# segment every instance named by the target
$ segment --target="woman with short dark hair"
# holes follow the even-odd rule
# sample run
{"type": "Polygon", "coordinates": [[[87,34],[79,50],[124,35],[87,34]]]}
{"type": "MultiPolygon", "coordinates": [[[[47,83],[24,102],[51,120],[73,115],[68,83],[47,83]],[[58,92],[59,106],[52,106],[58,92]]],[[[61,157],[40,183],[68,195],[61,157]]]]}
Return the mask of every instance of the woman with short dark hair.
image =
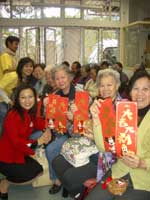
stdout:
{"type": "MultiPolygon", "coordinates": [[[[131,78],[129,85],[129,91],[132,101],[137,102],[138,113],[138,117],[137,144],[137,149],[136,153],[127,152],[126,154],[121,157],[117,159],[117,161],[112,167],[110,176],[114,179],[123,179],[127,181],[127,188],[125,192],[120,196],[111,193],[106,189],[102,189],[102,183],[99,183],[89,194],[86,199],[89,200],[99,200],[99,198],[102,200],[130,200],[128,199],[137,200],[150,200],[150,122],[150,75],[145,71],[141,71],[135,73],[131,78]]],[[[100,151],[105,151],[104,146],[104,142],[102,137],[101,124],[98,118],[99,112],[99,108],[101,105],[101,101],[95,101],[91,107],[91,111],[93,119],[94,127],[93,126],[95,141],[100,151]]]]}

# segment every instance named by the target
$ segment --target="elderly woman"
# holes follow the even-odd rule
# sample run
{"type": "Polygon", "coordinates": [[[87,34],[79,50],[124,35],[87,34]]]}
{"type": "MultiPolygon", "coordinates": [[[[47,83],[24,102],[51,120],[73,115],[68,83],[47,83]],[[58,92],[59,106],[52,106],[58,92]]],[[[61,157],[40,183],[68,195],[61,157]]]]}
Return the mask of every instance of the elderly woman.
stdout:
{"type": "Polygon", "coordinates": [[[98,89],[96,83],[96,78],[99,70],[99,66],[96,64],[92,64],[92,66],[90,68],[90,73],[89,71],[90,77],[90,78],[86,83],[84,87],[84,91],[85,90],[89,93],[90,97],[94,99],[96,96],[97,98],[98,93],[98,89]]]}
{"type": "MultiPolygon", "coordinates": [[[[92,178],[96,178],[97,168],[97,157],[93,156],[91,158],[90,162],[87,164],[83,166],[75,168],[73,165],[71,165],[61,154],[54,159],[53,164],[55,171],[61,181],[64,188],[68,191],[71,196],[76,196],[76,194],[81,193],[83,188],[83,183],[88,179],[92,178]]],[[[120,76],[118,72],[114,70],[110,69],[107,69],[99,71],[97,78],[97,87],[99,91],[101,98],[104,99],[110,96],[113,100],[115,104],[116,100],[120,100],[120,97],[118,93],[118,89],[120,85],[120,76]]]]}
{"type": "MultiPolygon", "coordinates": [[[[63,97],[66,97],[70,100],[68,101],[73,101],[75,97],[75,88],[72,84],[72,81],[73,77],[71,72],[68,67],[62,64],[61,65],[54,68],[53,69],[51,72],[53,81],[55,81],[56,86],[58,90],[55,94],[59,95],[63,97]]],[[[68,137],[69,135],[67,131],[67,133],[63,135],[58,133],[54,130],[53,134],[55,134],[55,138],[46,148],[46,155],[49,163],[50,177],[53,183],[53,184],[49,191],[50,194],[54,194],[60,191],[61,187],[61,184],[56,175],[54,170],[53,169],[52,164],[52,160],[58,155],[59,155],[61,148],[63,144],[68,137]]],[[[69,112],[67,112],[67,116],[69,120],[72,119],[72,114],[69,112]]]]}
{"type": "MultiPolygon", "coordinates": [[[[129,88],[130,94],[132,101],[137,102],[138,111],[138,115],[137,148],[137,153],[135,154],[128,153],[120,158],[119,157],[117,161],[112,167],[111,174],[112,178],[125,178],[128,182],[127,190],[121,196],[117,196],[110,193],[107,189],[103,190],[100,183],[93,189],[86,199],[89,200],[98,200],[100,196],[101,200],[130,200],[128,199],[137,200],[146,200],[150,199],[150,127],[149,123],[150,119],[150,111],[149,113],[150,105],[150,75],[145,71],[141,71],[134,74],[131,79],[129,84],[129,88]]],[[[95,141],[100,151],[104,151],[104,144],[101,131],[101,124],[98,118],[98,108],[102,103],[99,101],[95,101],[91,107],[91,111],[93,119],[94,127],[94,133],[95,141]]]]}

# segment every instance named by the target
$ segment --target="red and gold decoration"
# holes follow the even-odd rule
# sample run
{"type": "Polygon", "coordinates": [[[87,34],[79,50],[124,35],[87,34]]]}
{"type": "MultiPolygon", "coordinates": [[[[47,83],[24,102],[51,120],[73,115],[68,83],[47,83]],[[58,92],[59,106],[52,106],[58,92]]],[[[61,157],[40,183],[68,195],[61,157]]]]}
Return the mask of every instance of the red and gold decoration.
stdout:
{"type": "Polygon", "coordinates": [[[101,122],[102,127],[102,131],[104,142],[105,150],[108,151],[109,151],[115,154],[116,153],[115,144],[115,135],[116,129],[115,125],[116,117],[113,104],[111,98],[106,98],[101,104],[99,118],[101,122]]]}
{"type": "Polygon", "coordinates": [[[48,97],[48,103],[46,109],[46,127],[49,127],[50,129],[54,129],[58,132],[62,134],[66,132],[67,120],[66,111],[67,113],[68,107],[68,102],[69,102],[68,98],[59,96],[60,95],[50,94],[48,97]]]}
{"type": "Polygon", "coordinates": [[[89,96],[88,92],[78,91],[77,91],[75,95],[75,103],[78,109],[74,114],[74,133],[77,133],[84,134],[84,123],[87,119],[88,121],[88,112],[89,100],[89,96]]]}
{"type": "Polygon", "coordinates": [[[136,142],[137,124],[137,103],[135,102],[123,101],[119,101],[121,102],[117,102],[116,109],[116,152],[118,156],[120,156],[124,155],[128,152],[132,152],[136,153],[136,142]]]}

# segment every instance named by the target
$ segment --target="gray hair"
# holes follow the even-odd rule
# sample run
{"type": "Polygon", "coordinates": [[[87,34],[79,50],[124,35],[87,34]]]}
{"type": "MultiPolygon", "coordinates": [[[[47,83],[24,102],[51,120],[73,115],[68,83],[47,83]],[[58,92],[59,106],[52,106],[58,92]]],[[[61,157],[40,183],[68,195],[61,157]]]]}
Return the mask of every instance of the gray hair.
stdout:
{"type": "Polygon", "coordinates": [[[62,71],[64,71],[68,76],[71,81],[72,81],[74,76],[70,69],[64,64],[59,64],[61,65],[58,65],[52,68],[51,71],[52,75],[52,79],[55,80],[55,76],[57,72],[62,71]]]}
{"type": "Polygon", "coordinates": [[[96,82],[98,87],[100,86],[100,82],[103,77],[105,77],[110,76],[114,78],[118,86],[119,87],[121,83],[120,80],[120,76],[119,72],[116,71],[110,68],[108,68],[106,69],[100,70],[98,73],[96,82]]]}

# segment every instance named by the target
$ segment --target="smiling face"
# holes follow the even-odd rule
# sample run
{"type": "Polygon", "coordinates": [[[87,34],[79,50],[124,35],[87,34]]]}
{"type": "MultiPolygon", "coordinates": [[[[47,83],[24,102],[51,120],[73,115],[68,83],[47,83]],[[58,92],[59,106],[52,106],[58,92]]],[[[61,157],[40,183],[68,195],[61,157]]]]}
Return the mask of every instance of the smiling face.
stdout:
{"type": "Polygon", "coordinates": [[[20,92],[19,97],[19,102],[21,107],[27,110],[29,110],[33,107],[35,103],[35,99],[33,91],[29,88],[30,89],[24,89],[20,92]]]}
{"type": "Polygon", "coordinates": [[[141,77],[143,78],[138,78],[140,79],[136,80],[130,93],[132,101],[138,102],[137,103],[138,109],[142,109],[146,107],[150,104],[150,80],[146,77],[141,77]]]}
{"type": "Polygon", "coordinates": [[[33,70],[33,64],[30,62],[29,62],[25,64],[22,69],[22,76],[25,77],[30,76],[32,74],[33,70]]]}
{"type": "Polygon", "coordinates": [[[69,92],[71,80],[69,77],[69,76],[65,71],[61,70],[59,72],[58,70],[55,74],[55,81],[57,88],[61,89],[64,93],[65,94],[67,94],[69,92]]]}
{"type": "Polygon", "coordinates": [[[116,81],[113,76],[109,75],[106,76],[101,78],[100,82],[99,87],[100,96],[105,99],[106,98],[110,97],[110,99],[111,97],[113,101],[116,97],[118,89],[118,85],[116,81]]]}
{"type": "Polygon", "coordinates": [[[45,73],[43,69],[39,66],[38,66],[34,69],[33,73],[34,77],[39,80],[41,80],[44,76],[45,73]]]}

